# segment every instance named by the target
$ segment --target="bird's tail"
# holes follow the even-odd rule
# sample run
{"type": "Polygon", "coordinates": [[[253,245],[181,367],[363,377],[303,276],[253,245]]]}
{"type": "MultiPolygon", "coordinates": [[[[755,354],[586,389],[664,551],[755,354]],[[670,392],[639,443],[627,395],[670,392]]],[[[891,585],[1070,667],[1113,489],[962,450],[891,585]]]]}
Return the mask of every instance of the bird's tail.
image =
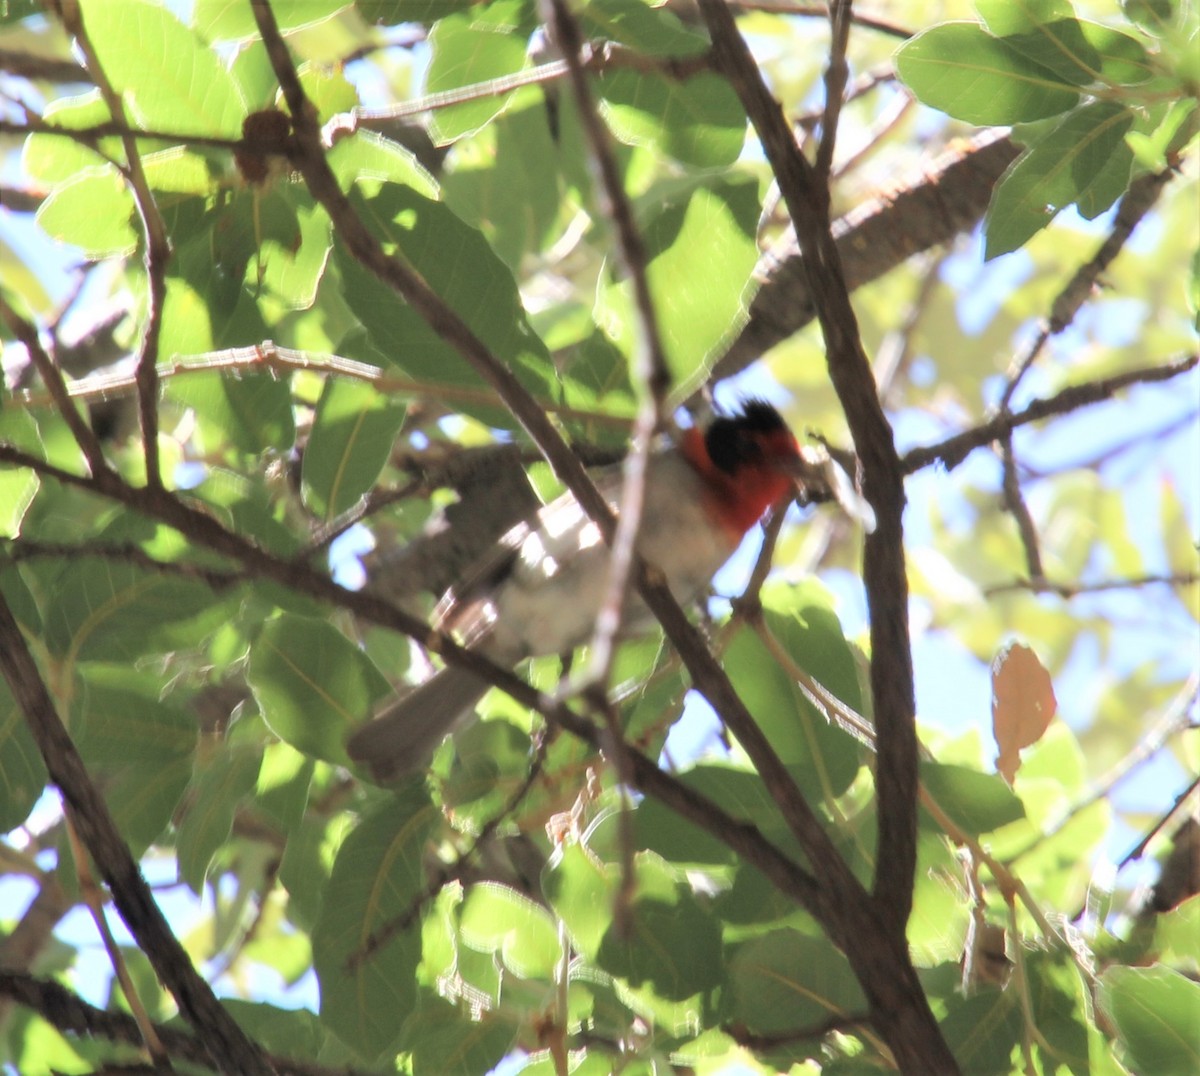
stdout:
{"type": "Polygon", "coordinates": [[[375,718],[358,728],[347,740],[347,750],[353,760],[365,766],[379,783],[394,782],[422,766],[445,736],[470,712],[490,687],[486,681],[462,669],[446,667],[427,681],[388,705],[375,718]]]}

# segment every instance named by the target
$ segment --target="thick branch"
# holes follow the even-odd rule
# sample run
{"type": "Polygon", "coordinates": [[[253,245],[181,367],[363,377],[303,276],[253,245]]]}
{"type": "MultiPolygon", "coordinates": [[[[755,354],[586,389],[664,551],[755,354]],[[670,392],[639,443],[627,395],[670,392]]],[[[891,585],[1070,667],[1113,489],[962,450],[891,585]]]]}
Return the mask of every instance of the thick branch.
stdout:
{"type": "Polygon", "coordinates": [[[857,323],[827,215],[828,196],[799,150],[784,115],[766,85],[726,6],[719,0],[700,0],[700,8],[711,34],[717,68],[729,78],[742,101],[771,164],[805,256],[806,276],[825,340],[830,377],[841,401],[863,470],[863,491],[876,516],[876,528],[865,543],[863,576],[871,615],[871,679],[879,741],[877,780],[877,814],[880,842],[874,891],[879,913],[889,918],[898,938],[902,938],[911,906],[916,857],[917,750],[915,730],[915,701],[907,616],[907,581],[904,562],[902,520],[904,497],[901,471],[890,426],[879,402],[871,369],[859,338],[857,323]]]}
{"type": "MultiPolygon", "coordinates": [[[[135,1021],[128,1014],[103,1010],[91,1005],[59,983],[8,970],[0,971],[0,997],[10,999],[36,1013],[61,1032],[68,1035],[104,1038],[116,1044],[140,1045],[140,1034],[135,1021]]],[[[175,1027],[157,1024],[154,1029],[173,1058],[208,1067],[212,1058],[202,1040],[175,1027]]],[[[336,1068],[271,1055],[271,1061],[278,1076],[353,1076],[358,1070],[340,1066],[336,1068]]]]}

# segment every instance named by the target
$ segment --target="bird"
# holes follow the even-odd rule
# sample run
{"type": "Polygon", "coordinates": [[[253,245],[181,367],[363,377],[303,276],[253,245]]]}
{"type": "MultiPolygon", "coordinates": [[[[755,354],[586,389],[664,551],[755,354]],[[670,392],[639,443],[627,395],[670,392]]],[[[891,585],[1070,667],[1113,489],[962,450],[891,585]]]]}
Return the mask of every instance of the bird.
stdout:
{"type": "MultiPolygon", "coordinates": [[[[676,444],[653,453],[648,460],[636,548],[643,560],[659,568],[675,598],[684,605],[697,598],[754,525],[790,492],[807,469],[797,440],[774,405],[752,397],[706,425],[684,428],[676,444]]],[[[434,611],[434,627],[457,633],[464,645],[507,669],[533,656],[568,654],[591,638],[609,583],[609,550],[597,526],[568,491],[507,532],[444,596],[434,611]]],[[[469,717],[490,684],[461,667],[447,666],[354,730],[346,741],[348,755],[382,785],[396,782],[425,764],[444,737],[469,717]]],[[[641,634],[653,626],[653,617],[635,592],[629,595],[622,613],[621,636],[641,634]]],[[[620,468],[599,474],[596,484],[615,511],[621,491],[620,468]]]]}

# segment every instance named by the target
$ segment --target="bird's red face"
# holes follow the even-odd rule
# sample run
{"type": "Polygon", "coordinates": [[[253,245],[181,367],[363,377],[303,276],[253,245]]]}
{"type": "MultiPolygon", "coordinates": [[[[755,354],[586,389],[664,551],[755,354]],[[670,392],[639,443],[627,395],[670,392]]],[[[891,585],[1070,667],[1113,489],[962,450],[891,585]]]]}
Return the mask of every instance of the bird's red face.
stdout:
{"type": "Polygon", "coordinates": [[[683,455],[705,480],[710,509],[718,523],[726,529],[735,544],[776,503],[795,487],[799,448],[795,437],[772,405],[760,400],[749,400],[744,403],[739,413],[716,418],[704,433],[694,428],[687,430],[682,445],[683,455]]]}

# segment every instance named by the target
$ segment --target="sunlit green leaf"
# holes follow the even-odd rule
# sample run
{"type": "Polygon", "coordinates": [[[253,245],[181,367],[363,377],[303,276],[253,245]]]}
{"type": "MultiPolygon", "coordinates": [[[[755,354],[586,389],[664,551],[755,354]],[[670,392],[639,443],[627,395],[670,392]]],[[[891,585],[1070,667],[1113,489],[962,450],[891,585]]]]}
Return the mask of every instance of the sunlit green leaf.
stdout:
{"type": "Polygon", "coordinates": [[[81,0],[84,22],[100,62],[117,92],[123,94],[137,121],[151,128],[240,138],[245,107],[229,74],[218,55],[208,47],[167,8],[141,0],[125,0],[117,5],[104,0],[81,0]]]}
{"type": "Polygon", "coordinates": [[[1160,965],[1148,967],[1110,967],[1100,976],[1098,1002],[1115,1025],[1129,1064],[1136,1070],[1172,1076],[1185,1076],[1200,1069],[1200,986],[1183,975],[1160,965]]]}
{"type": "Polygon", "coordinates": [[[482,883],[471,887],[464,899],[460,910],[459,929],[464,944],[480,951],[494,953],[513,974],[526,978],[552,979],[556,967],[562,956],[555,923],[545,909],[511,888],[494,883],[482,883]]]}
{"type": "Polygon", "coordinates": [[[1091,218],[1106,210],[1127,187],[1132,156],[1123,140],[1134,118],[1124,106],[1098,101],[1073,111],[1052,132],[1037,142],[1010,167],[995,190],[986,221],[988,259],[1016,249],[1071,203],[1078,203],[1082,214],[1091,218]]]}
{"type": "MultiPolygon", "coordinates": [[[[471,14],[445,16],[435,24],[429,35],[431,56],[426,78],[426,91],[434,94],[494,80],[521,70],[526,64],[527,39],[513,26],[501,21],[483,21],[471,14]]],[[[482,127],[504,108],[513,92],[504,93],[484,92],[478,99],[435,110],[432,117],[432,134],[436,141],[446,143],[482,127]]]]}
{"type": "MultiPolygon", "coordinates": [[[[658,330],[678,389],[699,383],[722,343],[746,316],[751,276],[758,257],[755,236],[758,208],[756,185],[737,180],[692,189],[670,200],[643,225],[642,232],[649,259],[647,278],[656,303],[658,330]],[[709,267],[703,274],[693,272],[696,265],[709,267]]],[[[598,326],[629,356],[633,353],[636,319],[628,280],[605,288],[598,296],[595,314],[598,326]]]]}
{"type": "Polygon", "coordinates": [[[700,167],[718,167],[731,164],[740,152],[745,138],[746,116],[738,98],[727,81],[713,74],[703,73],[681,82],[656,73],[617,69],[603,75],[596,86],[605,104],[605,116],[614,135],[622,141],[634,146],[650,146],[682,162],[700,167]]]}
{"type": "Polygon", "coordinates": [[[963,120],[979,124],[1006,124],[1031,121],[1062,113],[1077,103],[1080,96],[1070,83],[1001,39],[990,36],[978,23],[944,23],[916,35],[897,50],[896,63],[898,74],[922,102],[963,120]]]}
{"type": "Polygon", "coordinates": [[[56,187],[39,207],[36,220],[47,234],[63,242],[78,246],[91,258],[101,258],[131,253],[139,240],[132,221],[135,209],[132,195],[115,169],[110,166],[102,166],[81,173],[56,187]]]}

